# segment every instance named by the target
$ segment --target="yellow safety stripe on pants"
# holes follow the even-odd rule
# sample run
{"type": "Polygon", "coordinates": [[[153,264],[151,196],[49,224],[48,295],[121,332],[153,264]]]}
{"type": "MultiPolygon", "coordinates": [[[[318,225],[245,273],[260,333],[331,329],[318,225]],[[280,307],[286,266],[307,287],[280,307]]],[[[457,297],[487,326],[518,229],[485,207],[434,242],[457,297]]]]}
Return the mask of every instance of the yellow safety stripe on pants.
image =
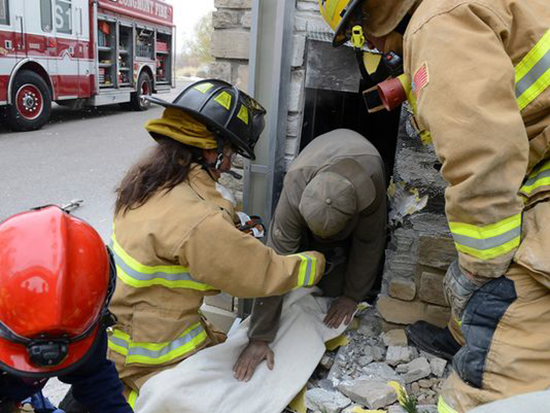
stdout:
{"type": "Polygon", "coordinates": [[[301,260],[299,272],[298,276],[298,280],[296,288],[312,286],[315,280],[316,269],[317,259],[306,254],[297,254],[293,256],[298,256],[301,260]]]}
{"type": "Polygon", "coordinates": [[[533,171],[520,189],[520,191],[523,195],[528,196],[534,191],[541,187],[550,185],[550,161],[546,161],[534,170],[533,171]]]}
{"type": "Polygon", "coordinates": [[[130,406],[133,409],[131,410],[135,410],[135,404],[137,400],[138,394],[139,393],[134,390],[132,390],[129,395],[127,401],[130,406]]]}
{"type": "Polygon", "coordinates": [[[215,287],[194,280],[187,267],[174,265],[162,266],[149,266],[142,264],[130,256],[118,243],[113,232],[110,246],[113,252],[117,269],[117,277],[124,283],[135,288],[144,288],[152,286],[163,286],[167,288],[184,288],[202,291],[216,290],[215,287]]]}
{"type": "Polygon", "coordinates": [[[483,260],[489,260],[507,253],[518,247],[520,243],[522,216],[517,214],[496,223],[485,226],[477,226],[465,223],[449,222],[449,227],[453,236],[457,250],[483,260]]]}
{"type": "Polygon", "coordinates": [[[542,38],[527,54],[515,68],[516,96],[520,110],[522,110],[539,96],[544,90],[550,86],[550,28],[542,38]]]}
{"type": "Polygon", "coordinates": [[[194,351],[207,340],[208,336],[204,328],[201,323],[196,323],[184,331],[182,335],[175,340],[169,342],[155,343],[133,342],[128,334],[116,329],[109,333],[109,338],[108,345],[110,349],[126,357],[126,363],[136,363],[150,365],[157,365],[166,363],[179,358],[183,355],[194,351]]]}
{"type": "Polygon", "coordinates": [[[437,409],[438,407],[438,413],[458,413],[457,411],[452,408],[446,403],[442,397],[443,396],[439,396],[437,409]]]}

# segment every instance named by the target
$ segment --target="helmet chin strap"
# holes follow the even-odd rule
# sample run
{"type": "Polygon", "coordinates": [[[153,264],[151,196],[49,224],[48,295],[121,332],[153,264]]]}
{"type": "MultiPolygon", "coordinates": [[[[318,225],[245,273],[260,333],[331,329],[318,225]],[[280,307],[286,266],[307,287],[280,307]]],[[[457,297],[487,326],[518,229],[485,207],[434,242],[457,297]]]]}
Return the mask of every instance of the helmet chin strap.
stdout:
{"type": "Polygon", "coordinates": [[[224,139],[219,136],[217,138],[217,157],[215,163],[210,163],[203,161],[202,165],[208,172],[212,176],[209,169],[214,169],[220,173],[225,173],[230,175],[234,178],[239,180],[243,178],[241,175],[231,170],[227,171],[221,171],[220,169],[225,157],[224,152],[224,143],[225,143],[224,139]]]}

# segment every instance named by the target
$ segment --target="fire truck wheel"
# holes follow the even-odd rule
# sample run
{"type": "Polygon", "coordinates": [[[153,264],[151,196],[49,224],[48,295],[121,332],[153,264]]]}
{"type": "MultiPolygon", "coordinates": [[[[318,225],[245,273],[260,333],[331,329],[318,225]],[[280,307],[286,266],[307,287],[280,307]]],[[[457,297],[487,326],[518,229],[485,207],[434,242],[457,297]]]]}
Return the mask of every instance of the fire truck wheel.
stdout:
{"type": "Polygon", "coordinates": [[[12,104],[6,108],[6,116],[9,126],[16,131],[30,131],[39,129],[49,121],[51,110],[51,94],[48,86],[41,76],[31,71],[24,70],[17,74],[13,84],[12,93],[12,104]]]}
{"type": "Polygon", "coordinates": [[[130,104],[133,110],[138,111],[146,111],[151,107],[151,103],[143,98],[143,96],[150,96],[152,93],[152,82],[151,78],[148,73],[142,72],[139,77],[138,82],[138,87],[137,92],[132,94],[131,100],[130,104]]]}

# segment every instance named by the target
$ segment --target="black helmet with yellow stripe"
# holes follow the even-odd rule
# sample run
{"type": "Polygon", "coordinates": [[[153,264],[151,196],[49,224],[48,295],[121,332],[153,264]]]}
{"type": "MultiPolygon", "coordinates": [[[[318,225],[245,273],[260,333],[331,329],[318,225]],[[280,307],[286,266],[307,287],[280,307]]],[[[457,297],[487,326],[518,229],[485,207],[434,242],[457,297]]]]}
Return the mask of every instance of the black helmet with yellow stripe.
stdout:
{"type": "Polygon", "coordinates": [[[149,122],[146,128],[153,137],[160,135],[169,137],[188,145],[206,149],[220,148],[217,142],[221,139],[229,141],[243,157],[255,159],[254,148],[265,125],[264,117],[267,112],[257,101],[225,81],[214,79],[206,79],[194,83],[185,88],[172,103],[153,97],[146,97],[153,103],[158,104],[167,108],[162,119],[149,122]],[[204,124],[205,130],[200,129],[204,124]]]}

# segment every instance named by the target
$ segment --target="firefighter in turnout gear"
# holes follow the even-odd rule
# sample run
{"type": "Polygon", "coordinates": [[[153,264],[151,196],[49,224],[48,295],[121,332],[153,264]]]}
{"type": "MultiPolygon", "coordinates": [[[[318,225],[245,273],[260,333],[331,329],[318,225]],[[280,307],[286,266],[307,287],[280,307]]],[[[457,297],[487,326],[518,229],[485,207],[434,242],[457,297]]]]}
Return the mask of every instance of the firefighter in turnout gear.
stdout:
{"type": "Polygon", "coordinates": [[[115,287],[115,266],[112,256],[95,230],[83,221],[54,206],[48,206],[13,216],[0,224],[0,411],[7,413],[17,412],[17,404],[42,390],[50,377],[57,377],[63,382],[72,385],[73,398],[90,413],[132,413],[123,395],[123,387],[113,363],[106,359],[107,345],[106,326],[110,318],[107,307],[115,287]]]}
{"type": "Polygon", "coordinates": [[[219,175],[230,170],[232,156],[237,153],[254,159],[254,146],[263,128],[265,111],[257,102],[229,84],[218,80],[203,80],[188,86],[172,104],[153,98],[154,103],[163,105],[166,109],[161,119],[150,121],[145,127],[158,143],[150,155],[132,167],[118,188],[112,245],[117,267],[118,283],[110,309],[119,318],[109,338],[110,354],[128,391],[131,404],[135,401],[141,386],[151,377],[201,350],[218,342],[199,311],[205,297],[224,291],[234,296],[247,298],[280,295],[297,288],[316,285],[324,271],[325,261],[322,254],[310,251],[282,257],[253,237],[237,229],[233,198],[228,190],[218,183],[219,175]]]}
{"type": "MultiPolygon", "coordinates": [[[[321,13],[335,30],[338,44],[352,39],[354,33],[363,34],[368,44],[383,52],[403,50],[404,72],[395,79],[402,87],[394,89],[392,97],[407,96],[423,139],[432,141],[442,165],[441,173],[449,185],[446,191],[446,213],[459,257],[445,275],[444,290],[452,311],[451,326],[460,326],[461,332],[454,331],[455,340],[465,342],[452,359],[455,371],[445,384],[439,399],[439,413],[465,412],[476,406],[517,394],[546,389],[550,386],[550,255],[550,39],[550,8],[546,0],[519,1],[515,0],[320,0],[321,13]],[[402,45],[398,42],[402,25],[406,25],[402,45]]],[[[453,350],[445,339],[424,343],[453,354],[453,350]]],[[[421,324],[414,338],[434,331],[421,324]]],[[[385,87],[378,85],[382,100],[385,87]]]]}

